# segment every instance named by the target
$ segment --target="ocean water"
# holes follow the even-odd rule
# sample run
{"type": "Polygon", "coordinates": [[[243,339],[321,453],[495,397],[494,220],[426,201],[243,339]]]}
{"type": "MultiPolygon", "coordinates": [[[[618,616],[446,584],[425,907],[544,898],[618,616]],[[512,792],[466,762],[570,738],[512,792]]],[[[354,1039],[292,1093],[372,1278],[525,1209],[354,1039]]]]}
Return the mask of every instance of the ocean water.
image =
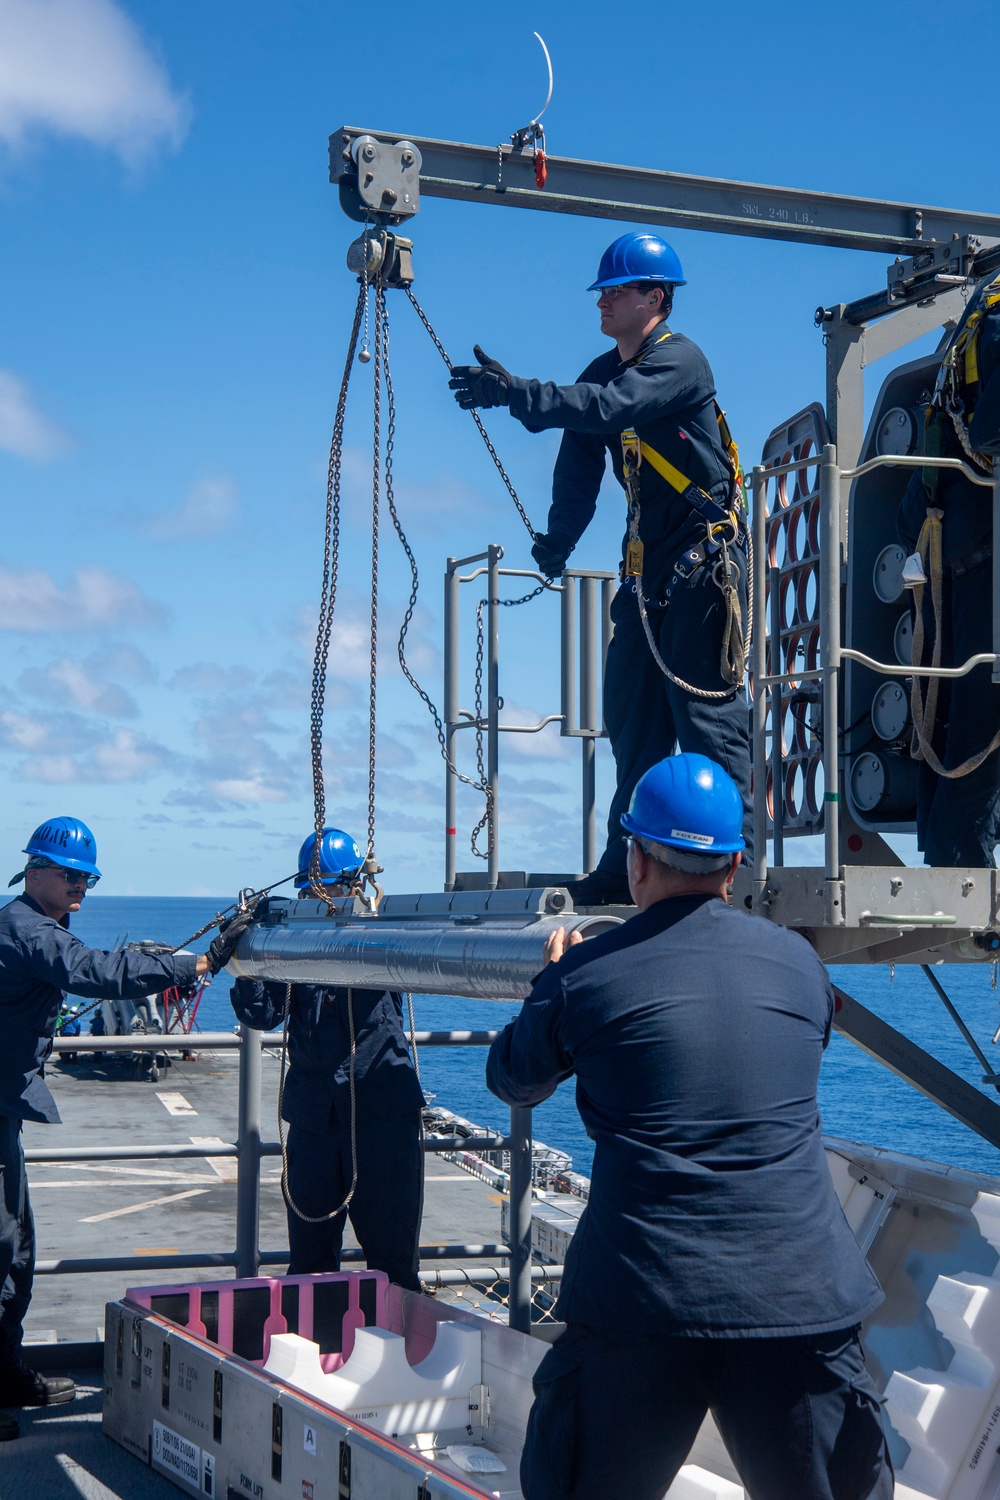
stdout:
{"type": "MultiPolygon", "coordinates": [[[[1000,1174],[1000,1153],[841,1037],[834,1035],[824,1060],[819,1094],[824,1127],[831,1134],[972,1170],[1000,1174]]],[[[920,970],[897,967],[893,981],[884,967],[834,968],[832,977],[847,992],[979,1088],[982,1070],[920,970]]],[[[175,944],[185,941],[230,899],[109,897],[91,895],[72,923],[74,932],[92,947],[113,948],[127,939],[149,938],[175,944]]],[[[420,1054],[421,1080],[438,1103],[484,1126],[504,1129],[506,1110],[485,1088],[483,1048],[432,1048],[420,1054]]],[[[992,1037],[1000,1021],[1000,992],[991,989],[991,966],[944,966],[935,971],[984,1051],[993,1059],[992,1037]]],[[[515,1004],[415,995],[414,1001],[417,1030],[499,1028],[517,1012],[515,1004]]],[[[589,1175],[593,1152],[576,1110],[571,1082],[535,1111],[535,1137],[572,1155],[575,1169],[589,1175]]],[[[230,979],[222,974],[205,992],[198,1019],[202,1030],[228,1030],[235,1022],[229,1002],[230,979]]],[[[196,951],[205,951],[208,937],[192,945],[196,951]]]]}

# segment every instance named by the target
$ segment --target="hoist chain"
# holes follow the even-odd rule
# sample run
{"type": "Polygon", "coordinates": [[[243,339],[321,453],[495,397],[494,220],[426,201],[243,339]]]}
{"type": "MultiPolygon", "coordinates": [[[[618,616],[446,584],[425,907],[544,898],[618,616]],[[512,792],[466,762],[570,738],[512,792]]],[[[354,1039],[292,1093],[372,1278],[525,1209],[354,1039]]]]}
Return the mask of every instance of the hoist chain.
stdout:
{"type": "MultiPolygon", "coordinates": [[[[511,481],[490,439],[478,412],[473,408],[470,413],[479,431],[485,445],[510,496],[532,540],[537,540],[538,534],[534,529],[511,481]]],[[[441,341],[413,292],[411,286],[406,286],[405,292],[450,373],[454,367],[441,341]]]]}
{"type": "MultiPolygon", "coordinates": [[[[471,842],[472,853],[478,858],[488,859],[491,848],[485,854],[477,846],[478,834],[491,823],[492,801],[492,790],[487,780],[483,751],[483,690],[484,642],[483,612],[490,601],[485,598],[478,603],[476,618],[477,633],[475,683],[476,761],[481,784],[486,792],[487,806],[481,819],[472,831],[471,842]]],[[[500,599],[495,602],[502,607],[514,607],[525,604],[546,591],[547,585],[543,583],[522,597],[515,599],[500,599]]]]}
{"type": "MultiPolygon", "coordinates": [[[[478,781],[460,771],[448,755],[445,727],[434,703],[409,669],[404,646],[417,604],[419,580],[416,560],[400,521],[394,497],[393,456],[395,433],[395,396],[389,361],[389,324],[384,287],[376,282],[374,292],[371,611],[370,620],[369,742],[367,859],[374,864],[375,814],[380,481],[384,476],[384,493],[394,527],[411,568],[411,589],[398,640],[398,656],[405,678],[424,703],[432,718],[443,758],[451,775],[486,798],[485,812],[472,834],[472,852],[485,860],[492,851],[493,796],[484,768],[482,694],[483,650],[482,603],[477,614],[476,721],[478,781]],[[485,825],[490,828],[491,848],[484,854],[477,847],[477,837],[485,825]],[[382,453],[382,383],[386,393],[386,443],[382,453]]],[[[322,744],[326,676],[336,594],[339,540],[343,433],[348,387],[363,318],[367,334],[369,287],[361,283],[336,413],[329,459],[324,544],[324,570],[313,672],[311,706],[311,745],[316,839],[309,873],[311,889],[321,899],[329,900],[320,880],[320,850],[326,815],[322,744]]],[[[476,411],[471,414],[500,476],[531,538],[537,534],[476,411]]],[[[453,368],[448,354],[410,287],[405,292],[449,371],[453,368]]],[[[498,601],[508,607],[527,602],[544,591],[544,584],[519,599],[498,601]]]]}
{"type": "MultiPolygon", "coordinates": [[[[479,782],[458,770],[448,754],[444,725],[432,699],[416,678],[409,666],[405,653],[406,638],[415,612],[419,589],[418,564],[401,522],[395,503],[392,469],[392,454],[395,418],[395,396],[388,356],[388,318],[383,310],[384,338],[383,363],[389,418],[385,467],[385,496],[394,528],[409,564],[411,580],[409,595],[397,642],[397,654],[401,669],[407,681],[425,705],[433,721],[442,757],[450,773],[467,786],[486,797],[486,812],[475,833],[486,823],[491,822],[492,790],[481,770],[479,782]]],[[[480,727],[478,734],[481,742],[482,732],[480,727]]],[[[473,852],[478,853],[473,842],[473,852]]]]}
{"type": "Polygon", "coordinates": [[[369,696],[369,743],[367,857],[370,861],[374,859],[376,735],[377,681],[379,524],[381,441],[381,390],[383,369],[388,363],[388,330],[386,317],[384,288],[376,282],[373,397],[372,523],[370,627],[369,696]]]}
{"type": "Polygon", "coordinates": [[[363,282],[360,287],[336,410],[328,468],[324,539],[323,577],[312,679],[310,721],[310,737],[314,806],[315,841],[309,872],[311,890],[318,898],[329,901],[320,879],[320,859],[322,838],[326,823],[325,791],[323,769],[323,727],[327,666],[336,595],[340,520],[340,497],[344,423],[349,382],[355,356],[359,332],[367,298],[367,287],[363,282]]]}

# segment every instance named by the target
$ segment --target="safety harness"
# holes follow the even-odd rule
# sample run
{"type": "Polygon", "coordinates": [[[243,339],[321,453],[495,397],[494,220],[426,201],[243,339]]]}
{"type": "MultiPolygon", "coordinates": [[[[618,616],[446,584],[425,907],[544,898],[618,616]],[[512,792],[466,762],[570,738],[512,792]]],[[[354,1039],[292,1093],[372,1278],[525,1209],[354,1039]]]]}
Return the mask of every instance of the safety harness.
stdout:
{"type": "MultiPolygon", "coordinates": [[[[979,345],[984,319],[1000,305],[1000,273],[983,286],[972,300],[954,333],[940,365],[931,399],[925,411],[924,424],[925,430],[924,451],[926,456],[942,456],[946,431],[945,418],[949,420],[964,454],[977,469],[988,474],[992,472],[991,460],[973,449],[969,437],[969,430],[980,394],[979,345]]],[[[940,474],[939,468],[923,469],[923,483],[931,506],[935,505],[940,474]]]]}
{"type": "MultiPolygon", "coordinates": [[[[924,416],[924,456],[943,457],[949,422],[968,461],[982,472],[992,474],[992,460],[972,448],[969,431],[980,393],[979,342],[985,317],[1000,305],[1000,274],[980,288],[955,331],[940,364],[932,395],[924,416]]],[[[912,660],[914,667],[924,666],[925,628],[923,610],[924,591],[929,581],[934,625],[934,638],[930,665],[935,669],[941,666],[943,613],[943,566],[942,527],[944,512],[937,502],[941,469],[929,466],[921,471],[928,504],[916,549],[925,581],[913,585],[914,613],[912,660]]],[[[938,707],[939,678],[928,679],[925,696],[920,675],[914,675],[911,682],[912,758],[925,761],[937,776],[955,780],[972,773],[1000,746],[1000,730],[986,747],[953,769],[946,769],[932,746],[938,707]]],[[[953,575],[960,576],[992,556],[992,544],[987,544],[951,565],[953,575]]]]}
{"type": "MultiPolygon", "coordinates": [[[[669,680],[693,696],[717,700],[730,698],[745,676],[749,642],[743,627],[738,591],[739,571],[729,553],[734,546],[749,557],[750,541],[739,453],[722,409],[713,398],[721,442],[731,472],[728,504],[721,504],[630,428],[621,434],[623,474],[628,502],[628,532],[622,581],[633,579],[644,631],[656,664],[669,680]],[[676,587],[714,557],[713,581],[723,594],[727,612],[720,658],[720,675],[732,686],[720,691],[702,690],[680,679],[662,660],[648,618],[648,606],[642,586],[645,547],[639,535],[641,472],[644,461],[705,521],[705,537],[678,558],[663,595],[654,607],[666,610],[676,587]]],[[[661,343],[673,335],[668,331],[656,343],[661,343]]],[[[644,355],[632,362],[638,365],[644,355]]]]}

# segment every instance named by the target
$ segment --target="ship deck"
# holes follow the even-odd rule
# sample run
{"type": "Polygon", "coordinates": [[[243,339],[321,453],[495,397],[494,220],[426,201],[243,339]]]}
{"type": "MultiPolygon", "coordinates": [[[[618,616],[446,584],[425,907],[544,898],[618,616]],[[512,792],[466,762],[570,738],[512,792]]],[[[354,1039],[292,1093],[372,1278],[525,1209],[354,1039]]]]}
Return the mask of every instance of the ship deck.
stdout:
{"type": "MultiPolygon", "coordinates": [[[[227,1278],[233,1271],[213,1266],[202,1270],[160,1270],[38,1276],[26,1324],[26,1358],[41,1368],[73,1372],[80,1388],[74,1404],[20,1412],[21,1439],[0,1446],[0,1500],[171,1500],[180,1490],[104,1437],[101,1428],[102,1387],[95,1340],[103,1339],[104,1307],[131,1286],[227,1278]]],[[[236,1161],[224,1158],[30,1164],[29,1181],[36,1226],[38,1260],[232,1250],[235,1241],[236,1161]]],[[[238,1052],[197,1053],[193,1061],[176,1061],[153,1083],[134,1063],[109,1057],[58,1063],[48,1074],[62,1117],[60,1126],[25,1125],[25,1148],[186,1145],[208,1137],[231,1142],[236,1136],[238,1052]]],[[[421,1245],[494,1244],[500,1241],[501,1197],[492,1188],[447,1160],[428,1154],[421,1245]]],[[[274,1251],[287,1244],[278,1157],[261,1162],[260,1246],[274,1251]]],[[[271,1051],[264,1052],[262,1099],[263,1139],[275,1140],[279,1064],[271,1051]]],[[[433,1262],[432,1270],[469,1262],[445,1259],[433,1262]]],[[[348,1225],[344,1246],[356,1246],[348,1225]]]]}

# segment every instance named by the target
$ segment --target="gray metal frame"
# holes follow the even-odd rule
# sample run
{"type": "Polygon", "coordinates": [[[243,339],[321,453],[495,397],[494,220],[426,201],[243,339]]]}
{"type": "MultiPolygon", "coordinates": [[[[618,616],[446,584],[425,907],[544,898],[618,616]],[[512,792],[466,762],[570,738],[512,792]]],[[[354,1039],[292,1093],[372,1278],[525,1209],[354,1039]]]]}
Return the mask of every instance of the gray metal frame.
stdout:
{"type": "MultiPolygon", "coordinates": [[[[92,1274],[104,1272],[233,1267],[238,1278],[258,1276],[261,1266],[287,1263],[287,1251],[259,1249],[260,1165],[263,1158],[280,1156],[280,1143],[262,1139],[261,1100],[262,1047],[282,1048],[281,1033],[261,1033],[243,1025],[233,1032],[185,1035],[181,1041],[163,1036],[140,1035],[124,1037],[91,1036],[56,1038],[56,1054],[118,1051],[164,1054],[173,1051],[238,1050],[240,1055],[238,1119],[236,1141],[203,1146],[176,1144],[98,1147],[26,1148],[26,1162],[110,1161],[237,1157],[235,1247],[233,1251],[190,1251],[183,1254],[129,1255],[38,1260],[36,1274],[92,1274]]],[[[509,1249],[501,1244],[420,1246],[420,1261],[461,1258],[489,1262],[508,1261],[510,1327],[529,1332],[532,1280],[559,1280],[563,1268],[531,1266],[532,1110],[512,1107],[509,1136],[441,1137],[423,1141],[425,1153],[477,1150],[508,1150],[510,1158],[510,1190],[513,1230],[509,1249]]],[[[416,1032],[416,1046],[488,1046],[497,1035],[496,1031],[454,1031],[416,1032]]],[[[468,1281],[467,1271],[444,1269],[431,1272],[428,1279],[440,1285],[468,1281]]],[[[345,1250],[344,1262],[364,1259],[360,1251],[345,1250]]]]}
{"type": "MultiPolygon", "coordinates": [[[[514,151],[509,145],[483,146],[408,135],[406,143],[420,152],[419,192],[427,196],[615,220],[634,221],[738,235],[897,254],[917,254],[932,241],[972,235],[1000,238],[1000,216],[692,175],[546,155],[548,179],[545,189],[536,188],[532,147],[514,151]]],[[[402,140],[399,133],[344,126],[330,136],[330,180],[345,188],[357,182],[358,172],[351,146],[362,135],[393,158],[402,140]]],[[[399,201],[379,205],[394,223],[417,211],[418,204],[403,206],[401,181],[399,201]]]]}
{"type": "MultiPolygon", "coordinates": [[[[474,877],[474,883],[494,891],[502,883],[499,850],[499,746],[501,734],[535,734],[551,723],[560,723],[560,736],[581,740],[582,800],[582,863],[585,874],[596,865],[596,740],[606,737],[601,701],[604,666],[612,633],[610,608],[618,580],[617,572],[566,569],[559,584],[534,571],[500,567],[503,547],[492,543],[485,552],[459,559],[449,556],[445,574],[444,615],[444,721],[446,754],[445,817],[445,892],[457,888],[457,757],[459,731],[470,728],[487,734],[487,779],[491,792],[487,829],[489,854],[485,881],[474,877]],[[503,701],[500,691],[500,581],[503,577],[533,582],[560,597],[560,712],[545,715],[534,725],[500,724],[503,701]],[[486,712],[482,719],[460,705],[461,586],[486,576],[487,600],[485,636],[486,712]]],[[[466,889],[473,883],[466,874],[461,882],[466,889]]]]}
{"type": "MultiPolygon", "coordinates": [[[[841,632],[841,592],[844,482],[887,465],[960,469],[973,483],[993,488],[995,544],[1000,544],[1000,463],[991,481],[956,459],[910,456],[876,457],[854,468],[840,468],[834,444],[825,447],[820,468],[820,512],[821,554],[820,587],[821,666],[813,671],[768,675],[766,659],[766,590],[769,567],[765,538],[764,490],[768,480],[813,464],[812,458],[753,471],[754,585],[754,764],[766,766],[766,738],[769,719],[772,741],[781,733],[776,689],[788,681],[817,680],[823,693],[823,751],[825,811],[821,909],[817,909],[817,871],[787,866],[779,871],[776,886],[767,863],[766,792],[762,780],[754,790],[755,864],[749,905],[759,913],[808,930],[822,956],[844,961],[850,948],[860,949],[868,962],[877,937],[904,947],[885,954],[887,962],[923,953],[928,945],[920,934],[907,941],[903,935],[924,928],[958,928],[950,945],[957,949],[960,939],[993,927],[997,921],[996,895],[989,871],[908,871],[906,876],[879,872],[885,886],[865,911],[851,902],[848,876],[859,891],[870,869],[841,865],[839,815],[844,778],[839,742],[840,671],[845,660],[857,661],[886,677],[961,677],[978,664],[992,663],[994,680],[1000,680],[1000,652],[980,653],[955,668],[914,667],[896,662],[879,662],[843,644],[841,632]],[[850,938],[844,949],[828,942],[815,929],[841,929],[847,926],[867,929],[863,945],[850,938]],[[923,904],[905,913],[899,910],[896,898],[907,882],[918,886],[924,880],[923,904]],[[944,895],[951,910],[942,911],[926,901],[944,895]],[[775,909],[780,895],[781,915],[775,909]]],[[[950,957],[976,957],[975,952],[955,952],[950,957]]],[[[995,598],[994,627],[1000,614],[995,598]]],[[[980,959],[992,956],[982,949],[980,959]]]]}

